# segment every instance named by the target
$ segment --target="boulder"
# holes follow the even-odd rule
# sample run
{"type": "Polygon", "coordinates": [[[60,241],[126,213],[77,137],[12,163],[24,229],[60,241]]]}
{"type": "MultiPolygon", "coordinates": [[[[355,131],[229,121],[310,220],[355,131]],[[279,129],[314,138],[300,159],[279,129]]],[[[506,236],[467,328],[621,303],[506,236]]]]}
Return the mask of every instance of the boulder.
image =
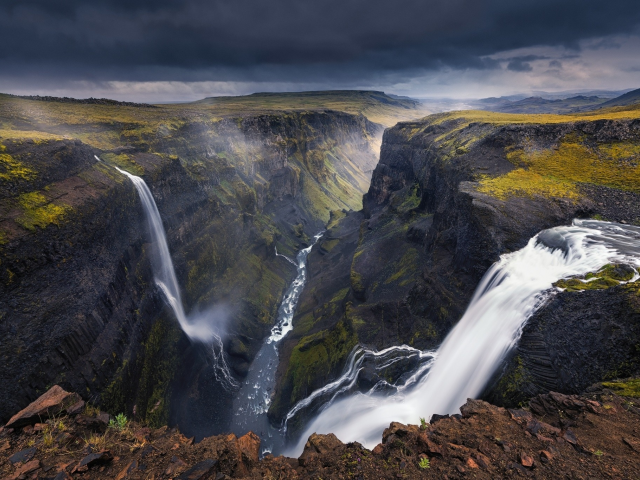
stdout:
{"type": "Polygon", "coordinates": [[[237,440],[237,446],[241,453],[243,461],[256,464],[259,460],[260,448],[261,439],[253,432],[249,432],[237,440]]]}
{"type": "Polygon", "coordinates": [[[112,461],[113,457],[109,450],[103,450],[96,453],[92,453],[84,457],[73,470],[72,473],[79,472],[85,472],[95,465],[105,464],[112,461]]]}
{"type": "Polygon", "coordinates": [[[198,480],[215,471],[219,461],[211,459],[207,459],[196,464],[176,478],[179,480],[198,480]]]}
{"type": "Polygon", "coordinates": [[[344,445],[335,435],[331,433],[326,435],[322,434],[313,433],[308,439],[305,445],[303,452],[299,458],[299,465],[304,466],[313,457],[323,454],[329,453],[344,445]]]}
{"type": "Polygon", "coordinates": [[[20,428],[38,423],[52,416],[64,413],[66,409],[78,403],[81,399],[78,394],[67,392],[56,384],[40,397],[25,408],[13,416],[6,425],[5,428],[20,428]]]}

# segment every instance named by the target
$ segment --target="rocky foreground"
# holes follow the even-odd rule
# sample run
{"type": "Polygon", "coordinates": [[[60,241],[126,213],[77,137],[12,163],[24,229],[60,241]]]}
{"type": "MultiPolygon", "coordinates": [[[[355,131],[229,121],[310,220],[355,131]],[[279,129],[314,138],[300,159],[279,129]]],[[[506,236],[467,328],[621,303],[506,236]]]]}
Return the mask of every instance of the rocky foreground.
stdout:
{"type": "Polygon", "coordinates": [[[176,429],[151,429],[120,416],[114,418],[85,403],[78,395],[54,386],[40,398],[13,417],[0,431],[0,478],[7,479],[163,479],[181,479],[185,480],[243,478],[291,479],[298,478],[328,479],[431,478],[511,478],[515,477],[588,479],[593,478],[637,478],[640,467],[640,411],[629,398],[623,398],[602,387],[594,387],[587,395],[573,396],[551,393],[534,397],[527,409],[504,409],[479,400],[469,400],[461,409],[462,414],[449,417],[434,416],[432,423],[419,426],[394,423],[383,433],[382,442],[371,451],[356,443],[343,444],[333,435],[311,435],[299,459],[270,456],[259,459],[260,439],[250,432],[239,438],[232,434],[209,437],[196,444],[176,429]]]}

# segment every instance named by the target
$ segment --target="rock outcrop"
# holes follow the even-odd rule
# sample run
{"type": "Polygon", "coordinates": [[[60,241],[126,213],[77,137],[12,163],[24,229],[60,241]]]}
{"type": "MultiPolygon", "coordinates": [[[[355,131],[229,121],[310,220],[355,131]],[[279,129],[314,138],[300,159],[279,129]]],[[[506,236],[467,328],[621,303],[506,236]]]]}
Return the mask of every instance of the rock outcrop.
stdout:
{"type": "MultiPolygon", "coordinates": [[[[299,458],[274,457],[270,455],[258,460],[259,439],[251,432],[239,438],[234,435],[213,436],[196,443],[175,429],[152,429],[130,421],[113,424],[103,433],[96,433],[72,416],[63,415],[20,429],[0,428],[0,477],[8,479],[31,478],[136,479],[140,478],[179,479],[279,478],[283,479],[328,478],[392,479],[399,478],[567,478],[633,478],[640,466],[640,416],[633,399],[616,396],[608,390],[595,387],[590,395],[570,396],[554,393],[534,397],[528,409],[504,409],[479,400],[469,400],[461,408],[461,414],[443,418],[421,426],[393,423],[383,433],[381,443],[371,451],[356,443],[344,444],[333,435],[312,434],[299,458]]],[[[96,412],[88,410],[81,415],[95,418],[96,412]]]]}
{"type": "Polygon", "coordinates": [[[262,112],[214,117],[203,111],[93,103],[35,101],[0,97],[0,115],[7,126],[0,141],[0,363],[0,419],[6,420],[55,382],[114,412],[126,412],[157,426],[171,420],[201,436],[224,430],[230,399],[221,390],[210,365],[209,348],[191,343],[181,332],[153,278],[144,215],[135,189],[113,166],[143,177],[151,189],[161,214],[187,312],[216,308],[212,315],[226,323],[233,371],[242,376],[272,324],[283,292],[296,271],[274,255],[274,248],[291,256],[322,228],[332,209],[358,208],[375,162],[382,127],[359,115],[328,111],[262,112]]]}
{"type": "MultiPolygon", "coordinates": [[[[296,402],[339,375],[352,345],[359,343],[380,348],[404,343],[421,349],[436,348],[463,314],[480,279],[501,254],[521,249],[539,230],[570,223],[575,217],[591,217],[629,223],[640,221],[640,182],[637,172],[637,140],[640,136],[640,120],[574,119],[567,117],[513,116],[475,112],[434,115],[416,122],[402,122],[384,133],[380,160],[373,174],[362,213],[351,214],[332,225],[323,250],[309,256],[309,283],[302,295],[291,338],[285,340],[276,395],[269,414],[277,424],[296,402]]],[[[488,397],[512,406],[532,395],[554,389],[573,394],[608,376],[637,374],[639,366],[636,351],[639,340],[633,296],[621,286],[611,292],[563,293],[537,315],[525,330],[519,353],[507,370],[516,371],[518,395],[504,393],[504,388],[514,390],[513,380],[493,385],[488,397]],[[620,349],[610,356],[611,339],[624,337],[620,349]],[[594,318],[588,327],[583,316],[594,318]],[[591,327],[598,332],[594,337],[588,332],[591,327]]]]}

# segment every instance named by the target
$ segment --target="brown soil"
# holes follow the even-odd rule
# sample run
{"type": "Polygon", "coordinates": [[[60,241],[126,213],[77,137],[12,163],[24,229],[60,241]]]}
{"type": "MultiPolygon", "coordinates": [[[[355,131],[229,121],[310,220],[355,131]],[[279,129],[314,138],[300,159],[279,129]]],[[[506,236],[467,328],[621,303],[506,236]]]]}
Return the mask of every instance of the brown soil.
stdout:
{"type": "Polygon", "coordinates": [[[637,478],[640,470],[640,411],[631,400],[617,396],[605,389],[583,396],[570,396],[552,393],[535,397],[527,410],[507,410],[473,399],[461,408],[462,415],[438,419],[423,427],[394,423],[383,433],[383,442],[370,451],[355,443],[343,444],[333,435],[312,435],[300,459],[270,456],[258,461],[259,438],[251,433],[238,439],[234,434],[209,437],[196,444],[176,430],[165,427],[153,430],[129,421],[122,429],[107,425],[108,416],[88,407],[75,416],[63,415],[16,430],[4,428],[0,432],[0,478],[25,479],[193,479],[261,478],[274,479],[298,479],[465,478],[489,479],[526,477],[545,479],[637,478]]]}

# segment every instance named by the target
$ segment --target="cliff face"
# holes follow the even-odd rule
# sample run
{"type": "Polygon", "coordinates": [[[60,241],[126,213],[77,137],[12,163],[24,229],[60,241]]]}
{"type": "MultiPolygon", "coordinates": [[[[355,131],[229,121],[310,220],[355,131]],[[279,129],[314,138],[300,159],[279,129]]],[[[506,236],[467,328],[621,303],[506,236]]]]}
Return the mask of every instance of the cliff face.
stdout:
{"type": "MultiPolygon", "coordinates": [[[[157,288],[150,267],[150,245],[142,208],[133,185],[113,168],[114,164],[146,179],[162,217],[187,312],[216,308],[213,317],[226,324],[233,371],[242,377],[271,325],[284,289],[296,273],[291,265],[274,255],[274,248],[291,255],[322,227],[331,210],[357,207],[375,161],[381,127],[360,116],[334,112],[287,112],[174,122],[149,119],[161,109],[121,107],[116,112],[129,108],[138,123],[92,121],[94,110],[87,110],[80,128],[76,108],[108,108],[89,105],[62,105],[27,101],[20,111],[22,129],[1,132],[0,145],[0,297],[1,419],[23,406],[56,381],[115,412],[129,412],[150,423],[177,422],[188,432],[202,434],[225,430],[226,401],[213,374],[209,349],[187,341],[157,288]],[[220,397],[216,411],[212,413],[207,398],[220,397]],[[81,137],[83,141],[64,139],[61,135],[81,137]],[[196,427],[208,423],[207,432],[196,427]]],[[[3,118],[16,119],[12,104],[0,104],[3,118]]]]}
{"type": "MultiPolygon", "coordinates": [[[[338,375],[351,346],[358,342],[379,348],[403,342],[421,349],[436,347],[463,313],[481,277],[501,254],[522,248],[539,230],[570,223],[574,217],[594,217],[630,223],[640,221],[640,211],[636,207],[640,190],[637,162],[640,121],[603,119],[568,121],[567,117],[504,116],[475,112],[431,116],[419,122],[402,122],[384,133],[380,159],[364,201],[363,215],[353,214],[336,222],[316,254],[309,257],[310,278],[295,319],[293,336],[285,341],[279,373],[281,379],[270,414],[277,422],[293,404],[338,375]],[[328,274],[335,281],[327,288],[327,274],[338,268],[340,273],[328,274]]],[[[545,338],[561,343],[562,356],[552,353],[556,377],[580,377],[585,371],[581,362],[562,362],[580,350],[585,361],[587,350],[602,363],[581,381],[555,382],[555,389],[572,394],[601,379],[615,362],[628,361],[634,353],[626,347],[638,344],[635,334],[625,342],[624,351],[607,361],[608,341],[575,342],[571,340],[585,334],[585,326],[580,324],[580,309],[564,308],[562,315],[540,312],[527,329],[543,329],[545,338]],[[558,329],[567,315],[575,328],[558,329]]],[[[605,306],[594,321],[602,335],[617,328],[618,319],[605,306]]],[[[620,331],[620,337],[636,329],[632,312],[626,312],[630,324],[620,331]]],[[[598,299],[600,295],[615,295],[615,291],[593,293],[598,299]]],[[[536,361],[535,353],[524,362],[529,366],[536,361]]],[[[507,381],[497,388],[512,388],[507,381]]],[[[568,293],[557,296],[560,303],[568,293]]],[[[626,368],[625,375],[638,369],[626,368]]],[[[534,393],[549,391],[539,387],[534,393]]],[[[626,311],[622,305],[614,311],[626,311]]]]}

